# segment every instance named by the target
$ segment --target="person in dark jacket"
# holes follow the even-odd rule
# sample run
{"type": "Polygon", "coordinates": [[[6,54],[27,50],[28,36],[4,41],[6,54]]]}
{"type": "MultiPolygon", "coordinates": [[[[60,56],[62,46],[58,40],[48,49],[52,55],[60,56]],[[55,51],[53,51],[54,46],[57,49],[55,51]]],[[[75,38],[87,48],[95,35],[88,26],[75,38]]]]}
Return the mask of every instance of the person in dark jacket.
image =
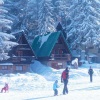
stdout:
{"type": "Polygon", "coordinates": [[[64,83],[63,94],[67,94],[66,93],[68,94],[68,90],[67,86],[69,77],[69,73],[68,66],[62,73],[61,78],[61,82],[63,82],[64,83]]]}
{"type": "Polygon", "coordinates": [[[91,66],[90,67],[88,71],[89,76],[90,74],[90,82],[94,81],[93,80],[93,77],[92,79],[94,71],[93,70],[91,66]]]}

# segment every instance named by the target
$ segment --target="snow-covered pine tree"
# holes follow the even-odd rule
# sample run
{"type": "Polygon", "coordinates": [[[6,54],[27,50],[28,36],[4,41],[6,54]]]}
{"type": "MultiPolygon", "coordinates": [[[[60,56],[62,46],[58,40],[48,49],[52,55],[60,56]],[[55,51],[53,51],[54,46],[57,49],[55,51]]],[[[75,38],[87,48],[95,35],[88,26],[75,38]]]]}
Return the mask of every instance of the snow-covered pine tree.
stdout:
{"type": "Polygon", "coordinates": [[[34,35],[38,34],[38,29],[37,31],[38,23],[38,16],[37,18],[38,14],[38,0],[7,0],[5,1],[5,5],[8,9],[9,7],[9,14],[13,16],[10,17],[15,16],[14,23],[12,26],[12,32],[21,31],[19,30],[24,30],[25,32],[26,34],[27,32],[27,37],[30,43],[31,43],[31,40],[33,40],[34,35]]]}
{"type": "Polygon", "coordinates": [[[25,13],[26,9],[25,11],[28,0],[5,0],[5,2],[4,6],[8,8],[9,9],[8,12],[10,13],[8,13],[13,20],[14,25],[13,23],[12,28],[11,32],[12,31],[17,31],[25,29],[24,28],[23,23],[22,25],[24,18],[25,20],[26,12],[25,13]]]}
{"type": "Polygon", "coordinates": [[[26,7],[25,12],[26,12],[26,16],[24,18],[23,22],[24,30],[25,28],[28,32],[28,37],[30,43],[32,38],[32,42],[33,40],[34,35],[38,34],[38,29],[37,31],[38,23],[38,1],[40,0],[29,0],[26,7]]]}
{"type": "Polygon", "coordinates": [[[55,23],[53,18],[55,17],[53,14],[53,8],[52,1],[50,0],[41,0],[39,3],[38,8],[39,6],[38,19],[38,30],[39,34],[46,34],[48,32],[54,32],[55,30],[55,23]]]}
{"type": "Polygon", "coordinates": [[[13,35],[7,34],[8,30],[11,30],[11,25],[14,23],[12,21],[6,18],[7,13],[7,11],[8,13],[7,8],[3,7],[4,2],[2,1],[4,0],[0,0],[0,60],[8,59],[9,58],[8,53],[9,49],[10,51],[12,47],[18,44],[14,42],[9,41],[11,40],[9,39],[14,39],[15,37],[13,35]]]}
{"type": "Polygon", "coordinates": [[[75,49],[81,48],[82,49],[81,47],[83,46],[87,47],[94,46],[98,45],[100,42],[100,32],[99,34],[100,26],[100,1],[94,0],[76,0],[76,2],[73,0],[71,0],[71,4],[69,8],[71,23],[69,27],[67,27],[67,39],[69,43],[70,44],[72,49],[76,48],[75,49]]]}
{"type": "Polygon", "coordinates": [[[68,5],[66,1],[67,0],[52,0],[52,1],[54,8],[54,13],[53,11],[55,22],[57,22],[58,25],[59,21],[61,23],[64,30],[66,30],[66,23],[68,15],[67,11],[68,7],[68,5]]]}

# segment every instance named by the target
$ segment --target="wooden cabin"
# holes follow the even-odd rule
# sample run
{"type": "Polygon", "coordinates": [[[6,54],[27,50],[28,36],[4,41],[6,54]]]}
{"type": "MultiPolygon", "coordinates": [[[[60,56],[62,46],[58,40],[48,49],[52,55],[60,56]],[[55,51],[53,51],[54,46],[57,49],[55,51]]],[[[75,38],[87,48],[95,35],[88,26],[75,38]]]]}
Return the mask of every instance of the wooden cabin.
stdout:
{"type": "Polygon", "coordinates": [[[19,44],[17,46],[12,49],[9,53],[10,57],[11,58],[5,61],[2,61],[0,65],[0,73],[12,73],[10,72],[15,73],[20,72],[21,73],[30,71],[29,70],[30,64],[31,64],[35,57],[34,51],[32,49],[30,45],[27,40],[25,33],[23,31],[19,32],[15,34],[16,40],[15,41],[19,44]],[[12,64],[8,64],[8,65],[4,63],[10,63],[12,64]]]}
{"type": "Polygon", "coordinates": [[[33,41],[32,45],[32,49],[34,50],[36,57],[37,55],[37,60],[38,60],[42,63],[48,66],[50,66],[56,69],[64,68],[68,65],[67,64],[71,59],[71,53],[67,43],[64,36],[62,31],[56,31],[58,32],[49,33],[42,35],[36,36],[33,41]]]}

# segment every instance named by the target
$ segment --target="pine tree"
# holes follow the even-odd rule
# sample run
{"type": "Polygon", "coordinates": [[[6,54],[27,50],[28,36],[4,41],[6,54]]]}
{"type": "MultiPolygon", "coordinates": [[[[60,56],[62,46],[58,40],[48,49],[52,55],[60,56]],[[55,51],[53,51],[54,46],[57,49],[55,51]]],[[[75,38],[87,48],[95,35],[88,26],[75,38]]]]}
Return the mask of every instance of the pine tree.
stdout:
{"type": "Polygon", "coordinates": [[[66,30],[66,23],[68,15],[67,11],[68,7],[67,1],[65,0],[52,0],[52,1],[54,8],[54,14],[53,12],[55,19],[54,17],[55,21],[55,23],[56,21],[58,25],[59,21],[61,23],[64,30],[66,30]]]}
{"type": "Polygon", "coordinates": [[[38,21],[37,22],[38,18],[38,2],[37,4],[38,0],[31,0],[29,1],[28,2],[25,10],[26,14],[26,15],[23,21],[23,26],[27,29],[28,33],[28,36],[32,37],[33,36],[39,33],[37,33],[38,21]]]}
{"type": "Polygon", "coordinates": [[[55,30],[55,23],[53,17],[54,17],[53,12],[53,6],[51,1],[49,0],[41,0],[39,3],[39,9],[38,16],[39,14],[38,19],[38,30],[39,34],[46,34],[48,32],[54,32],[55,30]]]}
{"type": "Polygon", "coordinates": [[[100,27],[99,22],[100,24],[100,13],[99,15],[100,9],[100,2],[98,2],[95,0],[79,0],[76,2],[75,2],[71,0],[72,1],[70,6],[69,8],[71,23],[67,28],[67,39],[69,43],[70,44],[72,49],[76,49],[80,48],[82,49],[81,47],[83,46],[88,47],[92,46],[90,45],[94,46],[98,45],[100,42],[99,37],[100,39],[99,35],[100,36],[99,32],[100,28],[99,25],[100,27]]]}
{"type": "Polygon", "coordinates": [[[38,34],[38,4],[39,0],[29,0],[26,4],[26,5],[23,10],[24,14],[25,13],[22,24],[21,28],[25,30],[27,34],[27,38],[28,38],[30,45],[32,43],[34,36],[38,34]]]}
{"type": "Polygon", "coordinates": [[[9,58],[8,54],[9,50],[11,50],[12,47],[18,44],[14,42],[9,41],[11,40],[9,39],[14,39],[14,36],[10,34],[7,34],[10,32],[11,28],[11,27],[13,23],[12,21],[7,18],[9,17],[6,18],[8,10],[7,12],[7,8],[3,7],[4,2],[3,1],[3,0],[2,1],[0,0],[0,60],[8,59],[9,58]]]}
{"type": "Polygon", "coordinates": [[[12,26],[12,31],[15,31],[24,30],[24,28],[23,23],[22,25],[24,18],[25,20],[26,12],[25,11],[28,0],[6,0],[5,3],[5,5],[3,5],[9,9],[8,13],[9,11],[8,15],[9,14],[12,19],[13,19],[13,23],[14,23],[12,26]]]}

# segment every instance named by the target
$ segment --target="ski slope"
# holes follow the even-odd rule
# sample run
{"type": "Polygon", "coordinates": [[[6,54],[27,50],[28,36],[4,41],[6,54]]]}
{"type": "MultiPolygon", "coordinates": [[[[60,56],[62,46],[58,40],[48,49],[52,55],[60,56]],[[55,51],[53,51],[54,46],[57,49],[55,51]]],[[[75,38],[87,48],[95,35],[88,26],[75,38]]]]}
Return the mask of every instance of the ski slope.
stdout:
{"type": "Polygon", "coordinates": [[[0,93],[0,100],[100,100],[100,64],[85,64],[81,67],[77,69],[71,69],[70,67],[70,76],[68,86],[69,92],[67,95],[63,95],[62,93],[63,87],[63,83],[61,83],[60,79],[61,73],[63,70],[64,69],[59,70],[55,70],[50,68],[51,67],[46,67],[37,62],[30,66],[32,67],[31,71],[33,71],[32,73],[18,74],[20,73],[15,74],[3,75],[0,76],[0,89],[2,88],[5,82],[8,82],[10,88],[8,93],[0,93]],[[53,84],[56,79],[58,80],[58,83],[60,87],[58,89],[58,96],[53,96],[53,92],[52,88],[53,84]],[[89,66],[92,66],[94,71],[93,80],[92,84],[89,80],[88,70],[89,66]]]}

